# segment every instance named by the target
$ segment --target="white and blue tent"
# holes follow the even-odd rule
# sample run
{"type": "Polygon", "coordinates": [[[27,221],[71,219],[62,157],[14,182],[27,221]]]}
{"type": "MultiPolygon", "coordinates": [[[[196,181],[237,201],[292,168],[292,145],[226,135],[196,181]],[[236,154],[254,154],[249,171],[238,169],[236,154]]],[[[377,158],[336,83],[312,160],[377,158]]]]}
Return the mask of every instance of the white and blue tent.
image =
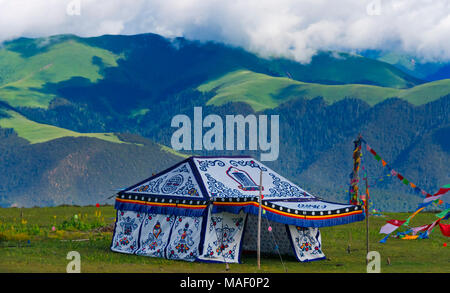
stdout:
{"type": "Polygon", "coordinates": [[[110,250],[117,252],[178,260],[214,262],[241,263],[241,250],[256,250],[257,217],[259,209],[259,182],[262,171],[262,252],[273,252],[275,248],[281,253],[294,254],[299,261],[311,261],[325,258],[321,245],[320,227],[339,225],[363,220],[365,216],[361,206],[334,203],[325,201],[309,193],[251,157],[191,157],[156,175],[142,181],[118,193],[115,202],[117,213],[115,228],[110,250]]]}

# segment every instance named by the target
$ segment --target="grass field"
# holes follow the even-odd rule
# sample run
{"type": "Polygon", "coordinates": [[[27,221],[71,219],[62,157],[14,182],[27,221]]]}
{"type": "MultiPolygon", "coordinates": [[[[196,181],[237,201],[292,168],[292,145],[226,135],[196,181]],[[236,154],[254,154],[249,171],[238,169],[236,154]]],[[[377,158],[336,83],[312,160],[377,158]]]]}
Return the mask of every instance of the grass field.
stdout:
{"type": "MultiPolygon", "coordinates": [[[[101,206],[97,208],[93,206],[79,207],[71,206],[44,208],[29,208],[25,209],[15,208],[0,209],[0,272],[65,272],[68,261],[66,257],[69,251],[78,251],[81,256],[81,272],[160,272],[164,273],[177,272],[185,273],[204,272],[225,272],[225,264],[193,263],[115,253],[109,250],[112,232],[102,232],[101,228],[114,222],[115,212],[112,206],[101,206]],[[56,231],[51,231],[54,225],[56,231]],[[78,219],[74,220],[76,214],[78,219]]],[[[370,217],[370,250],[378,251],[381,256],[381,272],[388,273],[400,272],[405,273],[439,272],[450,273],[450,248],[442,246],[448,239],[441,234],[438,227],[431,234],[430,239],[418,240],[389,239],[385,244],[377,243],[383,236],[377,233],[388,218],[406,219],[409,214],[389,214],[384,217],[370,217]],[[386,263],[389,257],[390,264],[386,263]]],[[[312,272],[345,273],[357,272],[362,273],[366,272],[365,257],[365,221],[346,225],[322,228],[322,243],[327,260],[299,264],[295,259],[285,257],[284,262],[289,273],[312,272]],[[351,250],[347,252],[349,243],[351,250]]],[[[242,258],[243,264],[231,264],[229,273],[285,272],[277,255],[263,255],[261,271],[257,270],[255,254],[244,254],[242,258]]],[[[416,226],[429,223],[436,218],[434,214],[422,213],[415,218],[410,225],[416,226]]]]}
{"type": "Polygon", "coordinates": [[[208,105],[212,105],[219,106],[231,102],[244,102],[250,105],[255,111],[259,111],[270,108],[275,108],[280,104],[288,100],[303,97],[309,99],[321,96],[330,104],[346,98],[358,98],[362,99],[372,106],[388,98],[396,97],[404,99],[415,105],[420,105],[430,102],[450,93],[450,80],[441,80],[427,83],[406,89],[393,88],[359,84],[333,85],[327,85],[302,82],[283,77],[274,77],[267,75],[246,70],[239,70],[227,74],[219,78],[203,84],[197,88],[202,92],[215,91],[216,95],[207,102],[208,105]]]}

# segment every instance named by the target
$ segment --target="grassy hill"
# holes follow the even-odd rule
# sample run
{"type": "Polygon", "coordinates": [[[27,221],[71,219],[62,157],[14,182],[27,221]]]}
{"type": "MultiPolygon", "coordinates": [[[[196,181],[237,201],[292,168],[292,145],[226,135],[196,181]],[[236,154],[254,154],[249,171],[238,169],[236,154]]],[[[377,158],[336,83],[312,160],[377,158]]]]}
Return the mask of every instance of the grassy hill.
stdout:
{"type": "Polygon", "coordinates": [[[437,62],[422,60],[418,57],[402,53],[389,51],[368,50],[361,52],[362,55],[370,59],[376,60],[390,64],[396,67],[402,71],[410,75],[425,81],[433,81],[443,79],[450,79],[450,62],[437,62]]]}
{"type": "Polygon", "coordinates": [[[233,102],[243,102],[249,104],[255,111],[259,111],[278,107],[282,103],[290,99],[301,98],[311,99],[320,96],[324,98],[330,104],[346,98],[360,98],[372,106],[388,98],[397,97],[404,99],[415,105],[421,105],[430,102],[450,93],[450,79],[437,81],[415,86],[407,89],[400,89],[358,84],[336,85],[327,85],[302,82],[283,77],[274,77],[245,70],[240,70],[226,74],[219,78],[205,83],[198,87],[198,90],[205,92],[212,91],[216,93],[206,104],[218,106],[233,102]]]}
{"type": "Polygon", "coordinates": [[[16,132],[18,136],[25,139],[31,143],[31,144],[44,142],[63,137],[90,137],[116,143],[125,143],[112,133],[81,133],[58,127],[46,124],[38,123],[30,120],[18,113],[11,110],[0,110],[5,116],[0,118],[0,128],[11,128],[16,132]]]}
{"type": "Polygon", "coordinates": [[[67,80],[73,77],[83,77],[91,82],[95,82],[102,78],[101,70],[104,67],[117,66],[118,56],[108,51],[86,45],[74,39],[69,39],[62,37],[54,37],[47,39],[20,39],[15,42],[6,43],[4,47],[0,49],[0,100],[6,102],[13,107],[22,106],[47,108],[50,101],[56,96],[52,93],[46,92],[43,87],[47,83],[56,83],[67,80]]]}
{"type": "Polygon", "coordinates": [[[156,101],[164,96],[195,86],[233,71],[242,69],[277,77],[289,76],[295,80],[307,82],[339,85],[344,84],[365,84],[396,88],[408,88],[423,82],[407,75],[390,64],[350,54],[331,52],[323,52],[313,57],[311,63],[304,64],[281,58],[264,59],[238,48],[227,47],[221,44],[192,42],[181,38],[170,40],[151,34],[133,36],[104,36],[92,38],[82,38],[71,35],[65,35],[36,39],[23,38],[7,42],[0,50],[0,100],[14,107],[34,107],[47,108],[51,100],[57,97],[82,100],[88,103],[98,103],[89,100],[93,95],[95,100],[108,98],[107,106],[120,110],[126,109],[132,117],[137,111],[148,108],[156,101]],[[77,94],[73,97],[60,89],[71,86],[71,92],[77,94]],[[125,94],[127,102],[123,102],[125,94]],[[83,92],[77,92],[82,87],[83,92]]]}
{"type": "MultiPolygon", "coordinates": [[[[81,254],[81,273],[115,272],[126,273],[134,272],[145,273],[225,273],[225,265],[221,264],[178,261],[116,253],[109,250],[112,236],[111,229],[102,229],[114,222],[116,214],[112,206],[108,206],[102,204],[98,209],[94,206],[66,206],[46,208],[30,208],[22,209],[16,208],[0,209],[0,272],[29,273],[45,272],[64,273],[69,260],[66,259],[67,253],[74,250],[81,254]],[[74,215],[79,215],[78,221],[74,221],[74,215]],[[54,225],[56,230],[52,231],[54,225]]],[[[378,242],[384,235],[377,233],[387,219],[405,219],[410,215],[405,213],[387,213],[385,217],[370,216],[370,250],[379,251],[381,259],[381,273],[449,273],[448,258],[448,248],[442,245],[449,240],[441,234],[437,226],[431,234],[430,239],[414,240],[390,239],[383,245],[378,242]]],[[[365,251],[365,221],[344,225],[321,228],[322,247],[327,259],[308,263],[300,263],[290,256],[283,256],[283,261],[288,273],[366,273],[365,251]],[[350,254],[346,251],[350,245],[350,254]]],[[[274,254],[263,254],[261,262],[261,271],[257,269],[255,253],[242,253],[242,264],[231,264],[228,273],[285,273],[278,255],[274,254]]],[[[435,215],[430,213],[419,213],[410,223],[414,227],[430,223],[436,219],[435,215]]]]}
{"type": "Polygon", "coordinates": [[[33,206],[51,206],[63,204],[92,204],[112,195],[119,189],[127,187],[160,171],[183,159],[179,154],[149,140],[141,137],[128,134],[116,134],[114,138],[127,143],[117,143],[95,137],[82,136],[78,137],[66,136],[38,143],[32,143],[20,137],[11,129],[0,128],[0,165],[9,171],[0,173],[0,206],[8,206],[15,205],[28,207],[33,206]]]}
{"type": "Polygon", "coordinates": [[[313,57],[310,63],[299,66],[294,66],[295,62],[290,61],[283,59],[279,60],[272,66],[285,73],[281,76],[287,76],[295,80],[313,83],[340,85],[341,84],[365,84],[396,88],[408,88],[424,82],[422,80],[406,73],[387,62],[370,58],[366,58],[360,55],[346,53],[333,51],[322,51],[313,57]]]}

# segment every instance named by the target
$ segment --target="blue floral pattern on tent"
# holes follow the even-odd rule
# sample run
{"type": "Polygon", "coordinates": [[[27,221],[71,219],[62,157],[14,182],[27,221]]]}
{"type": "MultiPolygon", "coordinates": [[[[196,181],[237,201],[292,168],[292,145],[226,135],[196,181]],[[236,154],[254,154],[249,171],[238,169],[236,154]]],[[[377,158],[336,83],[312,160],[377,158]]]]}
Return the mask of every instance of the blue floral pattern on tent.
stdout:
{"type": "Polygon", "coordinates": [[[257,193],[262,175],[262,190],[264,197],[272,199],[295,198],[315,198],[302,189],[285,178],[280,176],[262,164],[250,158],[234,159],[224,158],[220,159],[204,159],[200,158],[194,159],[197,169],[210,197],[222,197],[226,198],[233,197],[254,197],[257,193]]]}
{"type": "Polygon", "coordinates": [[[111,248],[113,251],[132,254],[138,249],[138,244],[139,230],[141,223],[143,219],[143,214],[137,212],[131,211],[118,211],[117,217],[116,228],[111,248]]]}
{"type": "Polygon", "coordinates": [[[231,160],[229,161],[230,165],[231,165],[235,167],[242,166],[242,167],[247,166],[249,166],[253,168],[257,168],[263,171],[268,171],[266,170],[268,169],[263,166],[261,166],[253,160],[241,160],[237,161],[235,160],[231,160]]]}
{"type": "Polygon", "coordinates": [[[226,185],[220,182],[213,178],[210,174],[206,173],[205,175],[207,179],[207,187],[209,192],[212,197],[218,197],[218,196],[227,198],[230,197],[244,197],[246,196],[239,191],[239,190],[226,187],[226,185]]]}
{"type": "Polygon", "coordinates": [[[272,197],[309,197],[311,196],[297,187],[292,185],[288,182],[284,181],[282,181],[279,177],[272,173],[269,173],[273,180],[273,184],[275,187],[269,189],[271,198],[272,197]]]}
{"type": "Polygon", "coordinates": [[[324,259],[325,256],[321,248],[321,237],[320,232],[318,228],[314,228],[308,227],[309,228],[301,227],[297,227],[289,224],[289,232],[296,256],[299,261],[304,262],[317,260],[324,259]]]}
{"type": "Polygon", "coordinates": [[[199,249],[202,221],[202,217],[182,217],[178,216],[175,221],[172,229],[172,233],[171,238],[166,250],[167,256],[168,259],[172,259],[190,261],[195,261],[199,254],[199,249]]]}
{"type": "Polygon", "coordinates": [[[199,169],[202,171],[207,171],[208,168],[212,166],[215,166],[216,164],[221,167],[225,166],[225,164],[223,161],[219,160],[199,160],[198,163],[199,169]]]}
{"type": "Polygon", "coordinates": [[[135,254],[148,256],[153,257],[165,257],[165,249],[167,245],[167,241],[169,240],[170,232],[175,221],[176,216],[172,215],[171,216],[162,214],[145,214],[143,223],[142,224],[140,240],[140,246],[135,254]]]}
{"type": "Polygon", "coordinates": [[[227,213],[218,213],[216,214],[209,214],[205,239],[205,248],[203,254],[198,258],[208,261],[218,261],[222,262],[235,263],[239,262],[239,256],[241,241],[245,223],[245,214],[243,213],[239,214],[239,215],[227,213]]]}
{"type": "Polygon", "coordinates": [[[132,188],[131,193],[151,194],[158,195],[177,196],[194,197],[196,198],[201,197],[200,188],[194,176],[188,163],[185,163],[160,177],[152,178],[136,187],[132,188]]]}

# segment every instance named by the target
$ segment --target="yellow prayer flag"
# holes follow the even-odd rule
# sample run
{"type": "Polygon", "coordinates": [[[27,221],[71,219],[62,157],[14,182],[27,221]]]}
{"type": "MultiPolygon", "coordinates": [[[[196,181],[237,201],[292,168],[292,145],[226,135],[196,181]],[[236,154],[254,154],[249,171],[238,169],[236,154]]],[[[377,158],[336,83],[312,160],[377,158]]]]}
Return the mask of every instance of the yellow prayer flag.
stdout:
{"type": "Polygon", "coordinates": [[[407,235],[402,238],[404,240],[413,240],[418,238],[418,235],[407,235]]]}

